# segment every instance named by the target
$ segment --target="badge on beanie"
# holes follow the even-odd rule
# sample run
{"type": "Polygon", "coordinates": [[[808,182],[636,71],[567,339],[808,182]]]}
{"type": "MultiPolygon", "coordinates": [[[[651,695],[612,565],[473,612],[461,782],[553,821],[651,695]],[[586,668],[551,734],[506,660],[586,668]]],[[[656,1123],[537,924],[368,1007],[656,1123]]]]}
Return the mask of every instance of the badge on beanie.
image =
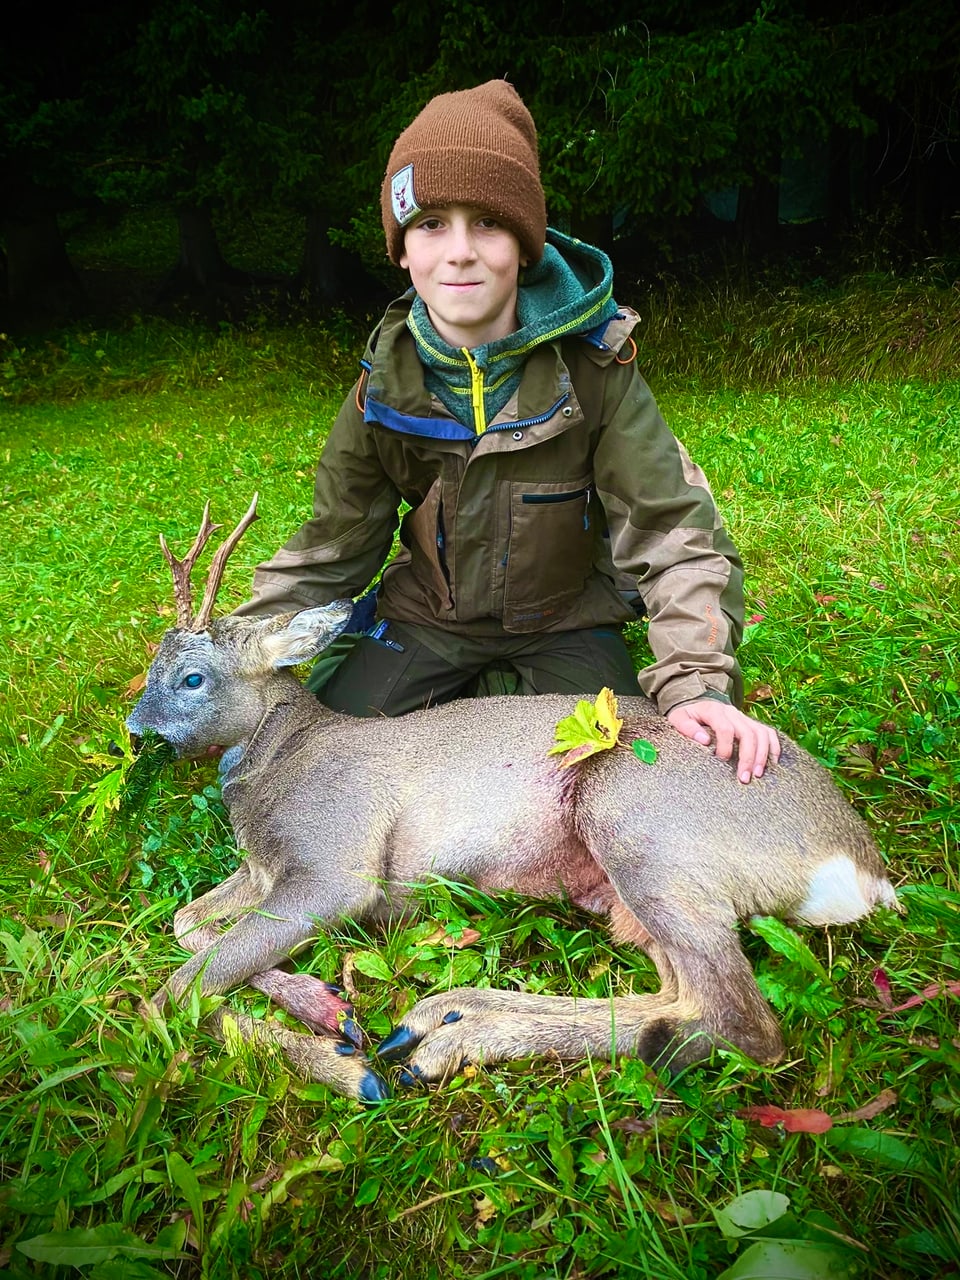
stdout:
{"type": "Polygon", "coordinates": [[[392,204],[394,215],[399,225],[404,226],[421,211],[414,197],[413,176],[413,163],[407,165],[392,176],[391,185],[392,204]]]}

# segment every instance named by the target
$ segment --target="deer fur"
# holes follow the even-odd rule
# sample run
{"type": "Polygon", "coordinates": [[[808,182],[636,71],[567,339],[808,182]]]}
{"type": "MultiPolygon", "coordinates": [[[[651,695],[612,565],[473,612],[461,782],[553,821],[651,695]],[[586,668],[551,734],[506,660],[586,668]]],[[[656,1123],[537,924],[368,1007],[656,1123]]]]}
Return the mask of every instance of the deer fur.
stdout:
{"type": "Polygon", "coordinates": [[[175,935],[193,954],[172,976],[155,1001],[180,1000],[195,981],[206,996],[253,982],[321,1035],[306,1036],[278,1024],[237,1017],[242,1036],[279,1043],[299,1072],[352,1097],[383,1098],[387,1087],[359,1048],[347,1005],[325,983],[277,967],[326,926],[343,919],[378,921],[405,909],[411,887],[434,876],[543,897],[562,895],[608,921],[614,937],[644,949],[660,974],[659,992],[609,1000],[545,997],[512,991],[457,989],[421,1000],[380,1047],[381,1057],[405,1059],[407,1079],[444,1080],[463,1065],[550,1054],[569,1059],[629,1055],[676,1068],[706,1056],[715,1045],[733,1045],[761,1063],[782,1055],[782,1035],[738,942],[736,923],[758,913],[816,925],[850,923],[880,904],[898,910],[897,899],[867,826],[842,796],[826,770],[788,738],[779,761],[746,787],[736,779],[736,765],[677,733],[643,697],[619,699],[622,744],[563,770],[549,753],[557,721],[573,712],[576,698],[558,695],[461,700],[394,719],[356,719],[328,710],[305,690],[290,668],[316,657],[344,627],[352,605],[349,601],[268,619],[220,617],[200,631],[178,627],[165,635],[149,670],[145,691],[126,722],[134,736],[153,729],[189,758],[222,750],[223,796],[244,862],[226,881],[176,914],[175,935]],[[635,737],[649,740],[659,752],[653,766],[639,762],[628,745],[635,737]]]}

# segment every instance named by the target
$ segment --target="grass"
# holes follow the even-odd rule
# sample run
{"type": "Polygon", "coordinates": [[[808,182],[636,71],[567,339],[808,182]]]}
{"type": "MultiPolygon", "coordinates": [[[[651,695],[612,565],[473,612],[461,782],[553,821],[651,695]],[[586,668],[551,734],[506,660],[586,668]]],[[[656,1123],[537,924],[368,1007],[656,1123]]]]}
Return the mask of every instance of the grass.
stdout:
{"type": "MultiPolygon", "coordinates": [[[[785,1062],[764,1070],[731,1056],[668,1083],[636,1064],[524,1062],[461,1075],[443,1089],[404,1093],[371,1110],[289,1077],[282,1062],[216,1046],[202,1031],[196,1003],[149,1027],[135,1006],[178,962],[169,924],[175,907],[223,877],[237,862],[211,769],[172,764],[138,816],[111,809],[122,725],[150,651],[172,619],[171,592],[155,534],[188,543],[207,495],[223,520],[236,519],[259,488],[262,513],[225,576],[222,608],[245,598],[252,564],[272,551],[308,511],[314,461],[358,352],[350,327],[202,331],[154,321],[3,348],[6,397],[0,411],[5,564],[0,599],[7,620],[0,694],[2,844],[0,848],[0,1277],[202,1277],[526,1278],[642,1277],[657,1280],[780,1274],[789,1249],[796,1276],[947,1277],[960,1267],[960,1226],[955,1157],[960,1099],[957,1000],[945,991],[883,1017],[884,980],[893,1004],[959,978],[960,646],[956,622],[960,509],[960,385],[941,350],[944,329],[927,328],[907,376],[895,352],[870,363],[873,379],[821,367],[811,346],[789,380],[744,369],[736,352],[759,349],[751,311],[726,312],[739,339],[722,378],[710,341],[695,341],[704,377],[677,368],[667,324],[662,359],[647,362],[664,413],[709,475],[747,563],[751,621],[742,654],[752,706],[822,758],[876,832],[909,913],[827,931],[744,930],[745,946],[789,1040],[785,1062]],[[742,1112],[758,1105],[823,1109],[835,1123],[822,1135],[763,1126],[742,1112]],[[744,1236],[727,1211],[755,1222],[744,1236]]],[[[350,977],[361,1022],[376,1037],[418,996],[462,982],[601,996],[649,987],[652,967],[570,906],[484,896],[442,883],[424,891],[419,918],[379,934],[348,926],[324,936],[300,964],[330,981],[350,977]],[[481,937],[463,948],[435,941],[439,925],[453,938],[469,927],[481,937]]],[[[262,998],[241,991],[230,999],[262,1014],[262,998]]],[[[854,294],[848,321],[861,325],[866,295],[854,294]]],[[[879,290],[878,332],[890,299],[879,290]]]]}

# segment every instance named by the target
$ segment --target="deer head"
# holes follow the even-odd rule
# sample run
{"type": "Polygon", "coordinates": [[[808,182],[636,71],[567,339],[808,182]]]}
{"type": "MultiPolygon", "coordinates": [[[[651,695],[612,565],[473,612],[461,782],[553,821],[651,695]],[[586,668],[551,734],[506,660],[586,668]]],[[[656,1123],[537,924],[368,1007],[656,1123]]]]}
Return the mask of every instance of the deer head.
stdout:
{"type": "Polygon", "coordinates": [[[145,691],[127,719],[127,729],[136,737],[150,729],[171,744],[180,756],[195,757],[216,754],[246,742],[272,707],[302,688],[288,668],[311,659],[328,646],[345,627],[353,609],[353,601],[336,601],[327,606],[263,618],[211,617],[227,560],[256,516],[256,494],[245,516],[217,551],[208,574],[200,610],[193,615],[190,573],[211,535],[220,527],[210,521],[208,501],[196,539],[183,560],[174,558],[161,534],[161,547],[173,573],[178,626],[166,633],[148,672],[145,691]]]}

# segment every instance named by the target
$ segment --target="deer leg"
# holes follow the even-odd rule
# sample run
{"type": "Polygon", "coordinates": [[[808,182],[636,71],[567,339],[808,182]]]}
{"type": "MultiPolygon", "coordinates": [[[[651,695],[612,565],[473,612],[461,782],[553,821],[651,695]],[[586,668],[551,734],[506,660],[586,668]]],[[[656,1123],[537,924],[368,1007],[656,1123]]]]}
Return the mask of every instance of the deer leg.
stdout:
{"type": "MultiPolygon", "coordinates": [[[[303,1007],[303,994],[320,985],[307,975],[288,975],[274,967],[313,936],[317,920],[335,919],[351,910],[350,903],[338,903],[335,911],[330,901],[330,884],[311,877],[289,875],[276,882],[259,903],[252,902],[244,878],[238,875],[233,883],[233,897],[229,889],[214,897],[212,906],[223,915],[226,907],[250,909],[222,932],[214,930],[214,941],[196,953],[171,976],[155,1003],[160,1004],[166,998],[178,999],[198,980],[202,995],[220,994],[247,981],[288,999],[296,1016],[311,1012],[303,1007]]],[[[298,1073],[353,1097],[373,1101],[387,1096],[386,1087],[354,1044],[326,1037],[303,1036],[275,1022],[266,1022],[222,1009],[214,1011],[210,1028],[223,1040],[234,1026],[241,1039],[256,1044],[266,1044],[281,1047],[298,1073]]],[[[201,899],[193,916],[197,923],[193,932],[201,932],[201,899]]],[[[337,1035],[350,1033],[342,1020],[332,1028],[337,1035]]],[[[359,901],[352,908],[362,915],[363,901],[359,901]]],[[[189,914],[182,923],[192,925],[189,914]]]]}
{"type": "Polygon", "coordinates": [[[316,919],[330,918],[324,907],[326,895],[323,885],[307,877],[288,876],[274,885],[259,903],[252,901],[245,903],[250,909],[176,970],[166,985],[168,994],[178,1000],[199,976],[202,995],[219,994],[244,983],[253,975],[274,967],[304,945],[314,933],[316,919]]]}
{"type": "Polygon", "coordinates": [[[324,1084],[341,1095],[369,1102],[381,1101],[389,1097],[389,1090],[385,1082],[373,1069],[365,1056],[352,1045],[323,1036],[315,1037],[296,1033],[274,1021],[265,1021],[242,1014],[238,1014],[221,1007],[206,1020],[205,1026],[219,1041],[228,1043],[232,1034],[238,1036],[243,1043],[282,1051],[300,1078],[324,1084]]]}
{"type": "MultiPolygon", "coordinates": [[[[359,1047],[364,1043],[362,1033],[354,1021],[352,1004],[342,999],[341,989],[308,974],[290,973],[277,967],[247,976],[246,984],[268,996],[275,1004],[289,1012],[314,1032],[342,1035],[359,1047]]],[[[207,893],[179,910],[174,917],[174,933],[181,945],[194,955],[209,952],[225,935],[224,922],[234,923],[243,913],[257,909],[263,896],[253,885],[249,864],[245,861],[226,879],[207,893]]]]}
{"type": "Polygon", "coordinates": [[[617,1055],[635,1056],[655,1066],[677,1070],[708,1055],[716,1044],[732,1044],[761,1062],[775,1061],[784,1049],[777,1024],[759,992],[733,929],[717,922],[699,920],[691,915],[680,916],[682,943],[673,941],[663,923],[677,911],[660,911],[656,938],[636,921],[633,928],[648,935],[645,947],[658,968],[663,986],[656,995],[581,1000],[511,992],[456,990],[420,1001],[379,1047],[383,1057],[407,1057],[407,1074],[428,1080],[446,1079],[468,1062],[489,1064],[527,1056],[550,1055],[576,1060],[588,1054],[605,1060],[617,1055]]]}

